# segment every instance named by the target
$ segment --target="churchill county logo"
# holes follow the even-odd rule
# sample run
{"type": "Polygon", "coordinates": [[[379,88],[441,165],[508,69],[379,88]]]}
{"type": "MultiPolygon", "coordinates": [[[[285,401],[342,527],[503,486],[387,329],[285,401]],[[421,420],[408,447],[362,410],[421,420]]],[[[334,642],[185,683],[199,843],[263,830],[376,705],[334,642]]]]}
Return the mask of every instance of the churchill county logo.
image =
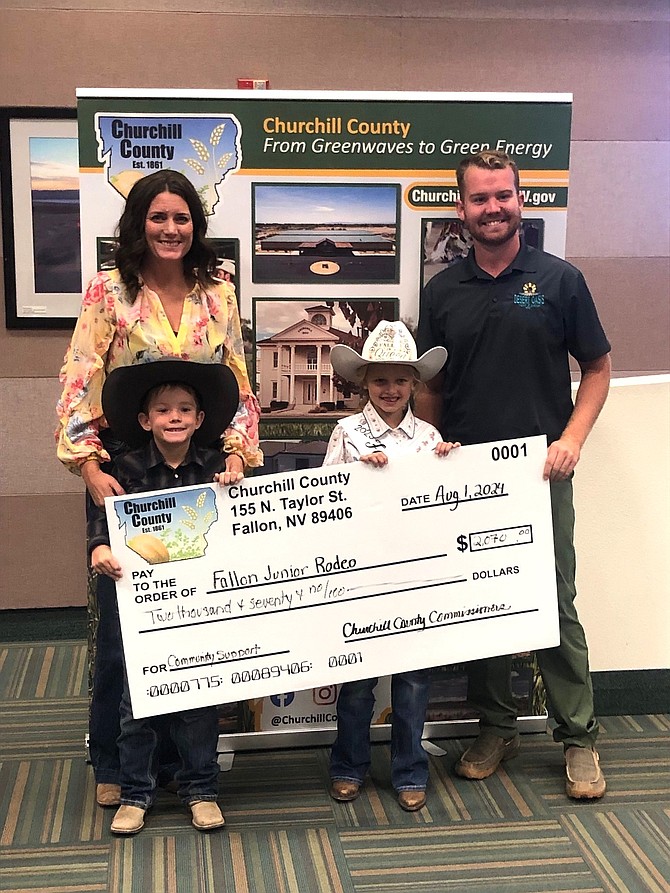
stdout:
{"type": "Polygon", "coordinates": [[[241,167],[242,159],[240,122],[232,115],[215,116],[195,115],[166,116],[162,115],[119,113],[96,113],[95,118],[98,159],[105,167],[108,182],[125,199],[136,181],[157,170],[170,168],[181,172],[191,180],[201,199],[206,215],[211,216],[220,197],[219,190],[226,179],[241,167]]]}
{"type": "Polygon", "coordinates": [[[114,507],[120,529],[124,529],[124,537],[127,547],[150,564],[156,564],[204,556],[208,546],[206,535],[218,517],[215,494],[212,487],[199,487],[168,494],[147,496],[134,496],[116,500],[114,507]]]}
{"type": "Polygon", "coordinates": [[[520,294],[514,294],[513,299],[513,303],[526,309],[531,309],[543,306],[545,302],[545,298],[543,294],[537,292],[537,286],[533,283],[525,283],[520,294]]]}

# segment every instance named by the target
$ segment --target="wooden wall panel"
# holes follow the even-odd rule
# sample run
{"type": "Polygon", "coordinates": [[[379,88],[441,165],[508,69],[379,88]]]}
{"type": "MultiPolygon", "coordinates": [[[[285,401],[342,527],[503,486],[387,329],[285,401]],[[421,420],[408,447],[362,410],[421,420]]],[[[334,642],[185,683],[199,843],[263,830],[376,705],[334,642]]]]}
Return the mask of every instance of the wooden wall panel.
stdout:
{"type": "Polygon", "coordinates": [[[76,86],[117,86],[235,88],[237,76],[268,76],[274,89],[500,90],[574,92],[574,132],[574,139],[641,140],[669,139],[670,120],[667,114],[668,49],[670,29],[667,22],[627,21],[594,22],[536,19],[391,18],[356,15],[345,17],[235,15],[187,12],[115,12],[95,9],[82,13],[60,10],[0,10],[0,25],[8,51],[0,55],[0,103],[73,105],[76,86]],[[177,47],[184,64],[166,65],[161,46],[177,47]],[[34,60],[38,58],[48,75],[36,90],[34,60]]]}
{"type": "Polygon", "coordinates": [[[0,438],[0,454],[3,458],[0,468],[0,494],[12,496],[50,494],[83,493],[83,483],[80,477],[69,472],[56,457],[54,433],[57,422],[55,405],[60,393],[60,384],[56,378],[1,378],[0,383],[0,405],[10,408],[4,415],[0,438]]]}
{"type": "Polygon", "coordinates": [[[658,372],[670,372],[670,302],[668,295],[670,276],[670,261],[666,258],[590,258],[568,255],[567,259],[583,272],[596,301],[599,314],[612,346],[612,361],[614,374],[648,374],[658,372]]]}
{"type": "Polygon", "coordinates": [[[11,497],[0,495],[0,522],[3,530],[0,539],[0,566],[2,570],[2,584],[0,588],[0,609],[75,606],[86,605],[85,534],[85,515],[83,494],[62,496],[52,495],[11,497]]]}
{"type": "Polygon", "coordinates": [[[574,142],[571,146],[570,181],[566,252],[575,256],[611,258],[636,257],[668,257],[670,242],[670,142],[603,142],[574,142]]]}

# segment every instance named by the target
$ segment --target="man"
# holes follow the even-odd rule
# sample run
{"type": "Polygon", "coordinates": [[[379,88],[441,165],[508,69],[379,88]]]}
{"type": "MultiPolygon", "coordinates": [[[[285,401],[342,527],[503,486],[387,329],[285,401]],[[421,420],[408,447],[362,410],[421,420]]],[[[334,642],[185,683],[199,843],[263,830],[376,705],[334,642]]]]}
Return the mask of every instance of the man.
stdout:
{"type": "MultiPolygon", "coordinates": [[[[456,175],[461,196],[455,209],[474,240],[468,256],[435,276],[425,288],[421,301],[417,342],[420,353],[438,344],[446,347],[449,356],[443,371],[417,394],[416,413],[438,427],[444,439],[467,444],[545,434],[549,443],[543,476],[550,481],[559,607],[560,645],[536,653],[556,723],[554,739],[564,745],[567,795],[576,799],[602,797],[606,787],[595,746],[599,726],[595,717],[585,635],[575,609],[574,515],[571,479],[583,446],[607,397],[610,374],[609,345],[582,274],[567,262],[524,245],[520,232],[522,207],[517,166],[505,153],[486,151],[462,160],[456,175]],[[581,380],[573,407],[568,355],[573,355],[581,368],[581,380]]],[[[480,734],[456,764],[455,771],[464,778],[483,779],[495,772],[500,763],[517,755],[520,744],[511,689],[511,656],[489,658],[469,664],[469,696],[480,711],[480,734]]]]}

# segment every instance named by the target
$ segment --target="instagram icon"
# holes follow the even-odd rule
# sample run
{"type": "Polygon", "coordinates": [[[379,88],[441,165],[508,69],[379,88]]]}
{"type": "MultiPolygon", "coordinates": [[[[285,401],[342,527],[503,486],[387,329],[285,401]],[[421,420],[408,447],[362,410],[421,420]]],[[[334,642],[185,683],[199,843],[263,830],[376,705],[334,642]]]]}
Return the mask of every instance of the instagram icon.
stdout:
{"type": "Polygon", "coordinates": [[[315,704],[322,705],[331,705],[336,703],[338,690],[337,685],[331,685],[327,686],[323,686],[313,689],[313,700],[315,704]]]}

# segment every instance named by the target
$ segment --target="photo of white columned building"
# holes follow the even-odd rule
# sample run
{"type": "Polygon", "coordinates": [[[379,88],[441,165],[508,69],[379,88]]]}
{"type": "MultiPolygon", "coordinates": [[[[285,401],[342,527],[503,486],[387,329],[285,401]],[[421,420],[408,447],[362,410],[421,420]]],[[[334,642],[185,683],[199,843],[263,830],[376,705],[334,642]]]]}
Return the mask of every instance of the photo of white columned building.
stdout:
{"type": "Polygon", "coordinates": [[[343,343],[353,347],[361,343],[361,337],[333,328],[334,309],[322,304],[305,308],[306,319],[291,325],[269,338],[257,342],[258,396],[263,410],[284,412],[289,409],[291,415],[302,415],[314,410],[321,405],[325,411],[355,409],[358,405],[358,396],[354,395],[348,400],[336,390],[330,359],[330,352],[333,346],[343,343]]]}
{"type": "MultiPolygon", "coordinates": [[[[293,417],[328,412],[340,414],[358,409],[360,395],[338,389],[330,361],[330,352],[335,345],[343,344],[360,350],[368,333],[357,320],[350,326],[336,307],[321,303],[310,305],[288,301],[258,302],[256,306],[257,317],[264,304],[265,314],[278,320],[287,309],[300,318],[266,338],[262,336],[262,327],[257,326],[256,357],[256,380],[257,394],[264,414],[280,414],[293,417]],[[337,320],[342,322],[342,327],[332,324],[337,320]]],[[[388,301],[389,319],[392,315],[394,302],[388,301]]],[[[363,307],[370,302],[362,300],[363,307]]]]}

